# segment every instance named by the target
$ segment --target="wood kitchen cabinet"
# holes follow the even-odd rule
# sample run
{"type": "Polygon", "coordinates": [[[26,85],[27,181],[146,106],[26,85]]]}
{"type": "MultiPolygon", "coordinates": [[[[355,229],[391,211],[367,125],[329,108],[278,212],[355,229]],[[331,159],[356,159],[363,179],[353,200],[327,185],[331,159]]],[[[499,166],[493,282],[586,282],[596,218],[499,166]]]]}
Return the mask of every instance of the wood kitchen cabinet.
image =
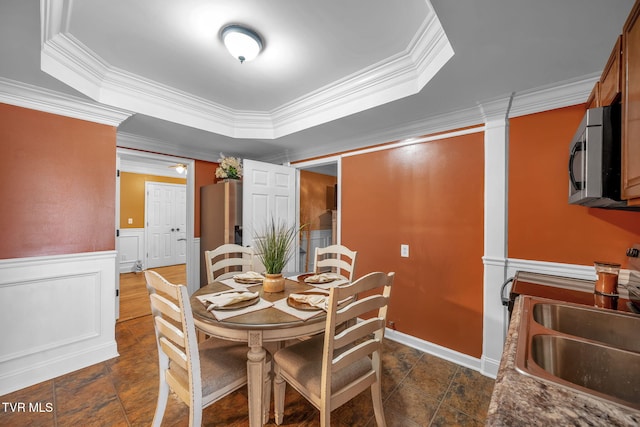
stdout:
{"type": "Polygon", "coordinates": [[[622,91],[622,36],[619,36],[616,42],[604,69],[599,82],[599,106],[607,106],[612,104],[617,101],[622,91]]]}
{"type": "Polygon", "coordinates": [[[600,81],[596,82],[588,98],[586,104],[586,109],[596,108],[601,106],[600,97],[600,81]]]}
{"type": "Polygon", "coordinates": [[[623,28],[622,40],[623,60],[623,79],[622,116],[622,189],[621,194],[623,199],[628,200],[630,205],[640,205],[640,0],[637,0],[623,28]]]}

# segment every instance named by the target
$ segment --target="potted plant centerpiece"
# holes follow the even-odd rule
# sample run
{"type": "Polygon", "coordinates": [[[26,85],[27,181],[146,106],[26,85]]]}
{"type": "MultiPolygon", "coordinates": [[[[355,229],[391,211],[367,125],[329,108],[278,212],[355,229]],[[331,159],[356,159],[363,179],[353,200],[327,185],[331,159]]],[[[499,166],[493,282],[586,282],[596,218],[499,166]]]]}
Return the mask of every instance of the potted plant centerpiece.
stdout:
{"type": "Polygon", "coordinates": [[[257,255],[262,262],[266,270],[266,277],[263,281],[263,291],[272,293],[284,291],[285,280],[282,274],[283,270],[293,255],[292,246],[295,240],[298,229],[294,226],[287,226],[285,222],[276,223],[275,219],[271,218],[267,223],[263,233],[254,239],[257,255]]]}

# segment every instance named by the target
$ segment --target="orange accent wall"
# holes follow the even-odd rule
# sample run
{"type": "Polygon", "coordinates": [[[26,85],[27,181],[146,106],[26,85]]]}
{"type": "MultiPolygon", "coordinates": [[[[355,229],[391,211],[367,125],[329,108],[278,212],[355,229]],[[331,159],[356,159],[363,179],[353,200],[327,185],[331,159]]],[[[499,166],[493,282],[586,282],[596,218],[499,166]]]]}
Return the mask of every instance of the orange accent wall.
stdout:
{"type": "Polygon", "coordinates": [[[120,228],[143,228],[145,220],[144,216],[145,210],[145,182],[160,182],[186,185],[186,179],[135,173],[121,172],[120,177],[120,228]],[[133,220],[132,224],[128,224],[129,217],[133,220]]]}
{"type": "Polygon", "coordinates": [[[568,174],[567,170],[570,141],[576,130],[585,111],[584,105],[579,105],[510,119],[508,254],[513,258],[585,265],[592,265],[595,260],[618,262],[626,265],[625,249],[640,241],[640,212],[619,211],[590,208],[568,204],[568,174]]]}
{"type": "Polygon", "coordinates": [[[327,187],[333,187],[337,182],[337,178],[333,176],[325,175],[303,170],[300,170],[300,224],[309,224],[308,230],[331,229],[332,225],[332,220],[331,211],[327,211],[327,187]]]}
{"type": "Polygon", "coordinates": [[[482,357],[483,302],[483,254],[484,134],[480,132],[473,134],[359,155],[344,157],[342,163],[342,243],[358,252],[357,277],[372,271],[396,272],[388,315],[399,331],[474,357],[482,357]],[[400,244],[409,244],[410,258],[400,258],[400,244]]]}
{"type": "Polygon", "coordinates": [[[108,126],[4,104],[0,104],[0,156],[4,165],[0,170],[0,198],[2,205],[0,216],[3,227],[3,234],[0,240],[0,259],[89,252],[115,249],[115,185],[116,127],[108,126]]]}

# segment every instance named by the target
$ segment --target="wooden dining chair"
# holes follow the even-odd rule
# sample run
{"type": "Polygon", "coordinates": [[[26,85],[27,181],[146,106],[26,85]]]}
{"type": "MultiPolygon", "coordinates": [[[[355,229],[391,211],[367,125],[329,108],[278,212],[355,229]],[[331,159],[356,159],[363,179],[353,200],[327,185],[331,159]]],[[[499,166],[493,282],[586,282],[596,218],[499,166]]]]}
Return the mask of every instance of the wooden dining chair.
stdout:
{"type": "Polygon", "coordinates": [[[205,251],[205,257],[207,277],[209,283],[213,282],[217,280],[221,280],[232,277],[242,271],[250,271],[254,269],[254,252],[252,248],[234,244],[224,244],[212,250],[205,251]]]}
{"type": "MultiPolygon", "coordinates": [[[[159,393],[152,426],[160,426],[165,412],[169,391],[173,391],[189,408],[189,426],[200,426],[202,421],[202,410],[225,396],[247,384],[247,345],[214,338],[209,338],[198,344],[189,297],[186,286],[170,283],[155,271],[146,270],[145,276],[154,322],[159,361],[159,393]]],[[[264,391],[265,401],[269,403],[271,382],[268,376],[264,378],[264,391]]],[[[271,362],[267,361],[266,373],[270,372],[271,362]]],[[[264,420],[268,419],[265,409],[264,420]]]]}
{"type": "Polygon", "coordinates": [[[293,344],[278,351],[274,354],[275,372],[274,384],[275,420],[279,426],[283,421],[284,398],[287,382],[320,411],[320,426],[325,427],[330,426],[330,413],[368,388],[371,389],[375,418],[378,426],[386,426],[383,410],[381,390],[381,354],[387,314],[387,308],[395,273],[373,272],[350,284],[330,289],[328,312],[324,335],[318,335],[306,340],[293,344]],[[360,322],[353,321],[364,313],[373,313],[373,317],[360,322]],[[335,330],[346,322],[352,326],[335,330]],[[351,302],[344,306],[338,306],[346,300],[351,302]],[[357,294],[361,294],[357,300],[353,300],[357,294]]]}
{"type": "Polygon", "coordinates": [[[315,248],[314,274],[318,274],[329,271],[339,274],[350,281],[354,280],[355,274],[357,251],[353,251],[342,245],[332,245],[322,248],[315,248]]]}

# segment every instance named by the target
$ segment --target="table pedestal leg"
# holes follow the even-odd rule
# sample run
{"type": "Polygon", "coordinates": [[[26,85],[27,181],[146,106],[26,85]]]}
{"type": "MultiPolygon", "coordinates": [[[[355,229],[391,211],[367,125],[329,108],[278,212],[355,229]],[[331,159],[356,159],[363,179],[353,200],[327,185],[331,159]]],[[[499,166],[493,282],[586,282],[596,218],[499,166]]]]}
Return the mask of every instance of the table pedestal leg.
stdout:
{"type": "Polygon", "coordinates": [[[265,360],[266,352],[262,346],[262,333],[259,331],[250,331],[248,338],[249,351],[247,355],[248,359],[247,364],[248,390],[249,414],[249,423],[250,427],[257,427],[262,426],[265,422],[265,412],[268,416],[268,408],[264,410],[263,396],[265,387],[265,360]]]}

